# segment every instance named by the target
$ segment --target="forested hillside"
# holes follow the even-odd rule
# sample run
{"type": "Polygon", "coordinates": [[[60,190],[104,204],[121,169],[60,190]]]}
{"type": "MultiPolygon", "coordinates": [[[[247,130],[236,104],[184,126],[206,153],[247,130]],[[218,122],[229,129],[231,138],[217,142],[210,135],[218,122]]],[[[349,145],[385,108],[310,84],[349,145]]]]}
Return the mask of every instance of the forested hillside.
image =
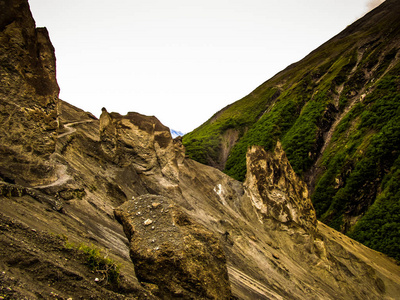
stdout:
{"type": "Polygon", "coordinates": [[[400,168],[400,2],[393,0],[389,0],[347,28],[342,32],[298,62],[290,66],[263,84],[247,96],[222,110],[201,126],[189,134],[185,135],[183,141],[190,158],[218,167],[235,179],[243,180],[246,173],[245,155],[250,145],[260,145],[269,151],[280,140],[293,168],[307,183],[312,194],[313,203],[320,220],[373,248],[400,260],[400,168]]]}

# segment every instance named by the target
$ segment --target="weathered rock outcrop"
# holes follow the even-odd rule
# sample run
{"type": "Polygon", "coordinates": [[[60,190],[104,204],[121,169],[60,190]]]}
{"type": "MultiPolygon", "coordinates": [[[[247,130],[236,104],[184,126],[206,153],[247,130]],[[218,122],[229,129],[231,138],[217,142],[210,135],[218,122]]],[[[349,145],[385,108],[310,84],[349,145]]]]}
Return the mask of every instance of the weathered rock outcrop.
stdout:
{"type": "Polygon", "coordinates": [[[231,299],[230,283],[227,270],[225,254],[218,238],[210,231],[196,222],[175,205],[173,201],[165,197],[153,195],[144,195],[134,200],[128,201],[115,210],[116,218],[122,223],[126,234],[130,241],[130,255],[134,264],[137,278],[146,286],[151,288],[153,293],[163,299],[231,299]]]}
{"type": "Polygon", "coordinates": [[[0,177],[11,182],[18,182],[22,184],[41,184],[51,181],[53,167],[46,161],[55,149],[55,141],[57,126],[57,104],[59,90],[55,75],[55,58],[54,49],[50,41],[47,30],[43,28],[35,28],[35,23],[31,15],[27,1],[21,0],[16,1],[0,1],[0,139],[0,155],[2,159],[0,163],[0,177]]]}
{"type": "Polygon", "coordinates": [[[264,218],[272,218],[289,226],[295,224],[303,228],[310,233],[315,233],[317,224],[316,214],[308,194],[308,190],[306,185],[295,173],[292,168],[280,143],[278,142],[273,153],[267,153],[261,146],[254,146],[249,149],[247,155],[247,171],[246,180],[244,184],[249,194],[254,206],[258,210],[260,222],[264,218]]]}
{"type": "Polygon", "coordinates": [[[144,116],[138,113],[130,112],[125,117],[117,113],[108,113],[104,107],[100,119],[100,136],[104,152],[109,154],[113,161],[121,166],[126,166],[134,163],[136,169],[144,174],[161,175],[173,181],[178,179],[178,169],[174,144],[168,127],[164,126],[157,118],[144,116]]]}

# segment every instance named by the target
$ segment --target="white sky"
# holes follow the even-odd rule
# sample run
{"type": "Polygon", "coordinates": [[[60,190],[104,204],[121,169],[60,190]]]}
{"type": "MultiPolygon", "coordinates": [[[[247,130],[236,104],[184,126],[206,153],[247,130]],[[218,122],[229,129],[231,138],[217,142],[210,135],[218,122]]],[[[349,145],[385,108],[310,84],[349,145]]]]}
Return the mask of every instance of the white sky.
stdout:
{"type": "Polygon", "coordinates": [[[154,115],[165,125],[176,130],[188,132],[199,126],[220,109],[248,94],[262,83],[290,64],[299,60],[362,16],[373,6],[384,1],[377,0],[193,0],[28,0],[38,27],[47,27],[56,52],[57,62],[57,78],[61,89],[60,98],[99,117],[102,107],[124,114],[131,110],[147,115],[154,115]]]}

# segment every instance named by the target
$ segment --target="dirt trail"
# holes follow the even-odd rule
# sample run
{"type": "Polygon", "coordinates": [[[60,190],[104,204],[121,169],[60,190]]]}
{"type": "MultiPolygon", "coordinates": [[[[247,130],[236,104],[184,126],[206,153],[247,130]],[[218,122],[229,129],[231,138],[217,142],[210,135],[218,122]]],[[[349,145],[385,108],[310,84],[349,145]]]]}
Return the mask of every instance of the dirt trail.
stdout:
{"type": "Polygon", "coordinates": [[[63,165],[58,165],[57,168],[56,172],[57,176],[57,180],[49,184],[45,185],[36,186],[33,188],[44,189],[42,188],[47,188],[55,186],[60,186],[66,183],[73,178],[67,173],[67,166],[63,165]]]}
{"type": "MultiPolygon", "coordinates": [[[[57,179],[53,182],[49,184],[36,186],[34,187],[39,189],[52,187],[55,186],[59,186],[64,184],[73,178],[67,173],[67,166],[60,164],[56,166],[56,173],[57,179]]],[[[86,119],[86,120],[68,123],[64,125],[64,129],[67,131],[60,134],[56,137],[59,139],[72,134],[78,130],[72,126],[74,126],[81,124],[94,122],[90,119],[86,119]]]]}
{"type": "Polygon", "coordinates": [[[71,134],[75,132],[76,132],[76,130],[73,126],[80,124],[86,123],[90,123],[94,121],[91,119],[86,119],[88,120],[84,120],[75,122],[68,123],[64,125],[64,129],[68,130],[67,131],[63,133],[58,135],[58,138],[62,138],[63,137],[71,134]]]}

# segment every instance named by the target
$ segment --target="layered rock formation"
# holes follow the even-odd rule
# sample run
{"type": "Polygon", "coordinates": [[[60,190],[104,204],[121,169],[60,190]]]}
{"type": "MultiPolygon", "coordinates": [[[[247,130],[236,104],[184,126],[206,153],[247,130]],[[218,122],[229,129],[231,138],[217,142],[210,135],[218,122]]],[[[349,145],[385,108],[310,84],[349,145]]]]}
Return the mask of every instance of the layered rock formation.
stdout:
{"type": "MultiPolygon", "coordinates": [[[[100,119],[60,100],[59,133],[55,134],[53,117],[57,89],[43,90],[22,71],[22,65],[32,72],[32,77],[48,83],[42,87],[56,87],[46,74],[51,74],[54,59],[48,66],[44,56],[25,55],[22,47],[20,57],[5,49],[2,43],[1,96],[3,124],[18,124],[18,131],[2,132],[2,151],[8,155],[1,155],[0,207],[0,296],[9,299],[89,298],[98,299],[226,299],[231,298],[248,299],[395,299],[400,293],[400,268],[390,259],[315,221],[315,213],[310,203],[303,183],[296,177],[279,144],[274,152],[266,152],[260,148],[251,148],[248,154],[248,171],[245,185],[217,170],[186,158],[180,139],[172,140],[168,129],[155,118],[133,113],[124,116],[104,110],[100,119]],[[97,259],[111,259],[120,266],[117,282],[110,283],[105,269],[93,268],[93,256],[97,259]],[[51,166],[43,173],[32,170],[43,165],[51,166]],[[32,153],[32,138],[38,146],[32,153]],[[17,134],[26,131],[27,135],[17,134]]],[[[33,23],[26,1],[0,1],[2,39],[13,41],[13,33],[3,33],[17,25],[23,27],[15,31],[15,38],[34,36],[33,23]]],[[[28,45],[39,45],[40,35],[28,45]]]]}
{"type": "Polygon", "coordinates": [[[12,182],[32,184],[42,183],[51,180],[53,167],[47,161],[50,155],[55,149],[57,122],[57,111],[56,107],[59,90],[55,75],[55,58],[54,49],[50,41],[47,30],[43,28],[35,28],[35,23],[31,15],[27,1],[1,1],[0,6],[0,126],[0,154],[3,158],[0,164],[0,176],[12,182]]]}

